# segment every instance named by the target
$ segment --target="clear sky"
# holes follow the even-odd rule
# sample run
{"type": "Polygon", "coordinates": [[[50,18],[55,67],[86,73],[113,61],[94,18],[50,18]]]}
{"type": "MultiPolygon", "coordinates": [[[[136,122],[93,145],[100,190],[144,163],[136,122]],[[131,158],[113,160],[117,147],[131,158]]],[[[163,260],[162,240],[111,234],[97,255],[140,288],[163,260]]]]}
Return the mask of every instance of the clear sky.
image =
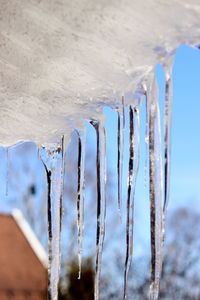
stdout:
{"type": "Polygon", "coordinates": [[[183,202],[184,201],[190,201],[191,205],[200,208],[200,137],[199,139],[200,131],[200,76],[199,72],[200,68],[200,51],[185,46],[181,46],[177,52],[173,72],[173,114],[172,147],[172,161],[171,184],[171,202],[170,207],[174,204],[183,202]]]}

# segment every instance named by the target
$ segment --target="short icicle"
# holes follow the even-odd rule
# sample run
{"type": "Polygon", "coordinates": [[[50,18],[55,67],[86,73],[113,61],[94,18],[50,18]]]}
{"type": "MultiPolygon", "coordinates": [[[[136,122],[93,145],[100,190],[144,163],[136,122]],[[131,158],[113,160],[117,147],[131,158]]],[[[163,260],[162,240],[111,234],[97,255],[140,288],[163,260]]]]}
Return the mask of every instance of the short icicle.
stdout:
{"type": "Polygon", "coordinates": [[[169,56],[168,62],[164,65],[166,82],[165,85],[165,101],[164,122],[164,195],[163,216],[163,241],[164,243],[165,233],[165,227],[167,208],[169,200],[170,175],[171,145],[171,137],[172,115],[172,75],[173,57],[175,56],[169,56]]]}
{"type": "Polygon", "coordinates": [[[9,177],[10,158],[9,153],[9,147],[7,147],[6,150],[6,162],[7,160],[6,169],[6,185],[5,192],[5,196],[8,197],[8,191],[9,177]]]}
{"type": "Polygon", "coordinates": [[[47,149],[43,147],[39,149],[39,155],[43,163],[46,172],[47,180],[47,205],[48,227],[48,300],[57,300],[58,296],[58,290],[60,267],[61,228],[62,208],[63,184],[63,162],[64,158],[63,147],[63,140],[62,138],[61,145],[47,149]]]}
{"type": "Polygon", "coordinates": [[[118,151],[117,160],[117,166],[118,184],[118,210],[120,219],[122,222],[121,218],[122,218],[121,214],[122,196],[122,184],[123,170],[123,166],[124,148],[124,142],[125,124],[125,110],[124,97],[122,97],[122,114],[119,110],[118,113],[118,125],[117,144],[118,151]]]}
{"type": "Polygon", "coordinates": [[[77,195],[77,219],[78,239],[78,262],[79,268],[78,279],[82,278],[81,277],[81,273],[82,255],[82,245],[84,226],[84,181],[85,161],[85,145],[86,141],[85,140],[85,132],[84,130],[82,131],[76,131],[78,136],[78,174],[77,195]]]}
{"type": "Polygon", "coordinates": [[[162,176],[162,159],[161,142],[160,119],[160,115],[158,103],[158,90],[156,80],[154,76],[151,86],[148,88],[147,93],[146,102],[147,100],[147,115],[149,127],[148,129],[149,135],[149,173],[150,213],[151,241],[151,267],[150,290],[150,300],[159,300],[159,291],[162,266],[162,202],[163,183],[162,176]]]}
{"type": "Polygon", "coordinates": [[[139,149],[140,141],[139,136],[140,138],[139,125],[139,107],[132,108],[130,105],[129,110],[130,121],[129,140],[129,164],[128,187],[127,203],[126,236],[126,256],[125,260],[124,281],[124,299],[127,299],[128,279],[129,270],[131,265],[132,260],[133,248],[133,236],[134,214],[134,203],[136,183],[139,165],[139,149]]]}
{"type": "Polygon", "coordinates": [[[106,185],[106,135],[104,126],[102,122],[94,120],[92,120],[91,123],[96,130],[97,148],[96,162],[97,178],[97,222],[96,245],[96,259],[95,280],[95,284],[94,299],[99,300],[99,293],[100,277],[101,269],[102,255],[105,232],[106,208],[106,189],[105,191],[106,185]]]}

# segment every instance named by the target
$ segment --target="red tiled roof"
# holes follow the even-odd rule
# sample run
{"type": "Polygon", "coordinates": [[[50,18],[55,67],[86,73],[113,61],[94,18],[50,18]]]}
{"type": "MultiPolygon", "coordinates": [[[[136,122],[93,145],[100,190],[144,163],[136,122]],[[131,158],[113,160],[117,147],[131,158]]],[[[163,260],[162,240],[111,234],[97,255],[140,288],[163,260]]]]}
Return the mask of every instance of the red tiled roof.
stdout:
{"type": "Polygon", "coordinates": [[[23,300],[27,299],[32,300],[41,300],[46,299],[47,281],[47,271],[30,245],[24,234],[22,232],[14,217],[10,215],[6,215],[0,214],[0,300],[5,300],[9,299],[18,300],[23,300]]]}

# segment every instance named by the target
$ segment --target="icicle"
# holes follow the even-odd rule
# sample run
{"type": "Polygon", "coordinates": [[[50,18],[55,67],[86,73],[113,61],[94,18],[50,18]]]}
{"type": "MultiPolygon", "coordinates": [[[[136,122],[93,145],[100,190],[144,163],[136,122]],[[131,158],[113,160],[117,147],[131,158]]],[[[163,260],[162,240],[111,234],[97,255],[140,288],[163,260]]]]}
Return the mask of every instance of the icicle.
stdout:
{"type": "MultiPolygon", "coordinates": [[[[147,100],[146,102],[146,124],[145,141],[145,160],[144,177],[144,184],[145,188],[147,188],[148,174],[148,156],[149,140],[149,125],[147,119],[148,121],[148,115],[147,100]]],[[[145,91],[145,95],[147,98],[147,95],[145,91]]]]}
{"type": "Polygon", "coordinates": [[[84,180],[85,160],[85,131],[81,132],[82,131],[76,131],[78,136],[78,175],[77,196],[77,218],[78,238],[78,260],[79,270],[78,279],[82,278],[81,277],[81,270],[82,250],[82,244],[84,225],[84,180]]]}
{"type": "Polygon", "coordinates": [[[48,228],[48,300],[57,300],[58,294],[59,275],[60,269],[60,253],[61,231],[61,222],[62,206],[63,184],[63,147],[64,139],[62,138],[61,146],[54,148],[47,149],[43,148],[40,149],[40,156],[45,168],[47,179],[48,188],[47,201],[48,228]]]}
{"type": "Polygon", "coordinates": [[[47,184],[48,188],[47,193],[47,209],[48,227],[48,300],[49,300],[53,299],[52,294],[51,278],[52,254],[52,220],[51,195],[51,171],[47,169],[46,165],[44,164],[45,169],[47,178],[47,184]]]}
{"type": "Polygon", "coordinates": [[[121,221],[121,212],[122,194],[122,184],[123,166],[124,147],[124,141],[125,123],[125,112],[124,97],[122,97],[122,115],[118,110],[118,135],[117,139],[118,151],[117,165],[118,181],[118,210],[120,218],[121,221]]]}
{"type": "Polygon", "coordinates": [[[169,62],[165,67],[164,65],[165,71],[166,80],[165,89],[165,102],[164,123],[164,197],[163,218],[163,240],[164,242],[165,234],[165,222],[167,209],[169,198],[170,175],[170,167],[171,145],[171,134],[172,112],[172,78],[171,78],[173,62],[173,56],[170,56],[171,60],[169,62]]]}
{"type": "Polygon", "coordinates": [[[94,120],[90,122],[94,127],[96,131],[97,141],[97,155],[96,159],[97,177],[97,222],[96,245],[96,259],[95,282],[95,294],[94,296],[95,300],[99,300],[99,288],[100,278],[101,266],[103,246],[105,233],[106,206],[106,196],[105,192],[106,182],[106,138],[105,129],[102,123],[94,120]]]}
{"type": "Polygon", "coordinates": [[[120,218],[121,221],[121,167],[120,169],[121,163],[121,116],[119,111],[118,113],[118,128],[117,145],[118,149],[117,166],[118,182],[118,210],[120,218]]]}
{"type": "Polygon", "coordinates": [[[160,279],[161,275],[162,265],[162,191],[163,187],[162,178],[162,158],[161,143],[160,120],[160,115],[158,103],[158,91],[156,81],[154,77],[152,85],[147,91],[147,118],[149,126],[148,128],[149,136],[149,173],[150,203],[150,214],[151,236],[151,268],[150,291],[150,300],[158,300],[159,294],[160,279]]]}
{"type": "Polygon", "coordinates": [[[8,197],[8,187],[9,173],[9,147],[7,147],[6,150],[7,165],[6,166],[6,183],[5,196],[8,197]]]}
{"type": "Polygon", "coordinates": [[[61,139],[61,147],[57,149],[59,150],[57,151],[61,151],[61,158],[62,162],[61,171],[61,183],[60,200],[60,234],[62,230],[62,225],[63,209],[63,199],[64,187],[64,183],[63,185],[64,181],[65,167],[65,139],[64,134],[61,139]]]}
{"type": "Polygon", "coordinates": [[[129,169],[128,184],[127,207],[126,233],[126,257],[125,261],[124,282],[124,299],[127,299],[128,277],[128,275],[132,260],[133,244],[133,235],[134,213],[134,204],[135,190],[138,171],[139,165],[139,143],[140,145],[139,136],[140,136],[139,129],[139,110],[136,106],[134,109],[130,106],[129,110],[130,120],[130,142],[129,146],[130,150],[129,157],[129,169]]]}

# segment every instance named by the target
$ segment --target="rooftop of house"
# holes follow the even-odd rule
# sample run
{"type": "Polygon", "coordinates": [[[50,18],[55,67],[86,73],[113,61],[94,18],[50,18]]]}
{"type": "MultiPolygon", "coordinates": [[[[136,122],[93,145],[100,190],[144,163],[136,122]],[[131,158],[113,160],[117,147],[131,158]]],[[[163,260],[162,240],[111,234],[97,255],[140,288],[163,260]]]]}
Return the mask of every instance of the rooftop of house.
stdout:
{"type": "Polygon", "coordinates": [[[46,269],[47,263],[47,257],[45,252],[32,230],[19,211],[14,211],[12,215],[6,214],[0,214],[0,238],[1,242],[0,253],[0,300],[8,299],[23,300],[27,299],[32,300],[40,300],[45,299],[47,287],[47,273],[46,269]]]}

